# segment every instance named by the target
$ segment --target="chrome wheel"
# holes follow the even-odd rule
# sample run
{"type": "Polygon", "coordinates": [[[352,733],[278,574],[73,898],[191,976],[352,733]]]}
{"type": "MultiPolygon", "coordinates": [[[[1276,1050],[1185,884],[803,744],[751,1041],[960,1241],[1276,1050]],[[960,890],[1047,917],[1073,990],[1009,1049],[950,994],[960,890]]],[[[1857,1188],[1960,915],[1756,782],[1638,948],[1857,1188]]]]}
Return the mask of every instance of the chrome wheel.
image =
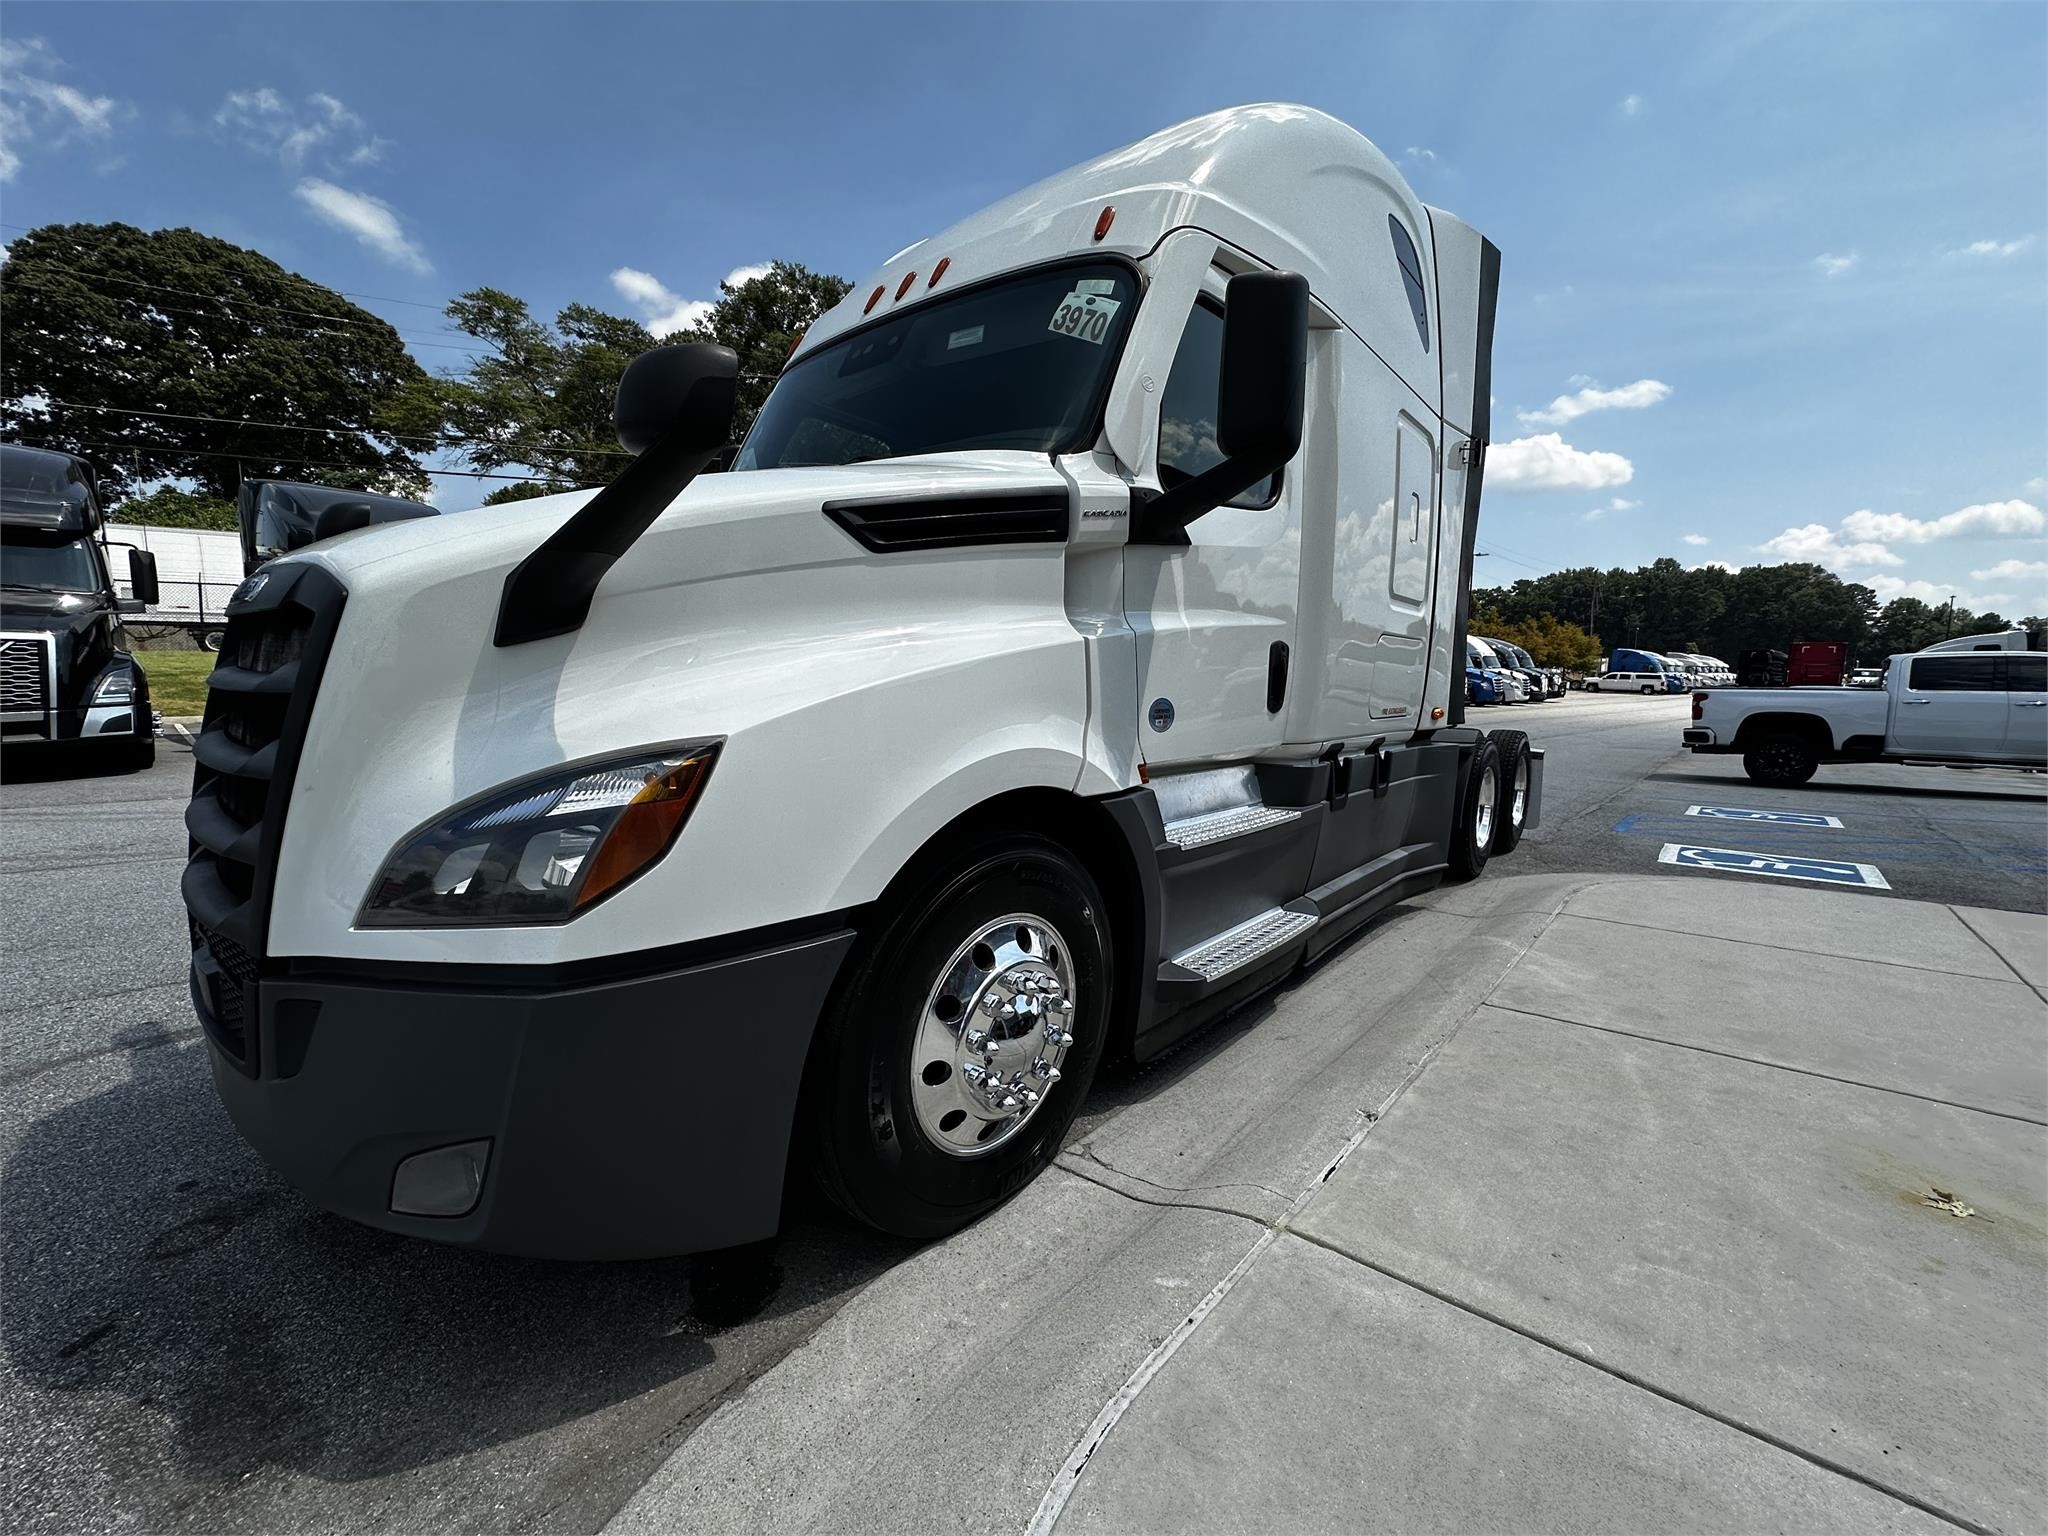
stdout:
{"type": "Polygon", "coordinates": [[[1027,1124],[1061,1076],[1060,1063],[1074,1043],[1075,985],[1072,953],[1052,924],[1034,915],[1015,912],[986,923],[953,953],[924,1002],[910,1064],[912,1104],[921,1130],[935,1147],[953,1157],[976,1157],[1003,1145],[1027,1124]]]}
{"type": "Polygon", "coordinates": [[[1529,767],[1526,752],[1517,762],[1513,787],[1513,792],[1508,813],[1510,825],[1515,832],[1519,833],[1524,824],[1529,784],[1529,767]]]}
{"type": "Polygon", "coordinates": [[[1498,769],[1489,761],[1482,775],[1477,808],[1473,821],[1473,838],[1475,848],[1483,851],[1492,848],[1495,811],[1498,798],[1498,769]]]}

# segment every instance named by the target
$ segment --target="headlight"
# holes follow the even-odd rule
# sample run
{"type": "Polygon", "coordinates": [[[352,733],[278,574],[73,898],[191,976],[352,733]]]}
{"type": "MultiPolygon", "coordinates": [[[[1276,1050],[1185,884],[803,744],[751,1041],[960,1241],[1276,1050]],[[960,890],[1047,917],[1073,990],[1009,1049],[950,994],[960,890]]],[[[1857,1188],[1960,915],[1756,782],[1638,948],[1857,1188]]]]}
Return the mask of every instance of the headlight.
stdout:
{"type": "Polygon", "coordinates": [[[135,671],[131,665],[112,669],[101,677],[94,687],[89,701],[90,705],[108,705],[133,702],[135,694],[135,671]]]}
{"type": "Polygon", "coordinates": [[[671,846],[699,796],[718,752],[718,743],[694,743],[549,773],[502,788],[457,808],[404,840],[389,858],[358,915],[359,925],[405,927],[565,922],[612,893],[657,861],[671,846]]]}

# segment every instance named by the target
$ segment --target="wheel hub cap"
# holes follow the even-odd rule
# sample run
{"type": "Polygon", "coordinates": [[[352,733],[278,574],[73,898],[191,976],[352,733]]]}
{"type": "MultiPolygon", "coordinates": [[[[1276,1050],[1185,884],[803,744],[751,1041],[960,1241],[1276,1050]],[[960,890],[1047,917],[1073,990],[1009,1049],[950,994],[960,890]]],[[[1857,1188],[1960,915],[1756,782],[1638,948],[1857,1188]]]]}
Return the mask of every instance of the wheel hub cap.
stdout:
{"type": "Polygon", "coordinates": [[[1061,1077],[1060,1063],[1074,1042],[1075,995],[1071,955],[1059,933],[1045,920],[1029,914],[1010,914],[983,925],[954,952],[928,996],[919,1023],[910,1070],[912,1099],[921,1129],[940,1150],[964,1158],[995,1149],[1020,1131],[1061,1077]]]}

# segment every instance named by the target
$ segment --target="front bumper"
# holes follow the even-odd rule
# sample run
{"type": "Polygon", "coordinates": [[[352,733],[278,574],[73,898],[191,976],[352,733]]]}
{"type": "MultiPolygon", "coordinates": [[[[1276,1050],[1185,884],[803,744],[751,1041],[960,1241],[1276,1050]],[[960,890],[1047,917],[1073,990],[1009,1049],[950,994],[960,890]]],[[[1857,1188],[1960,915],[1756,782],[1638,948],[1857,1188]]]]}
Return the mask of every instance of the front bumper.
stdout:
{"type": "Polygon", "coordinates": [[[242,1135],[313,1202],[371,1227],[537,1258],[610,1259],[671,1255],[756,1241],[776,1231],[798,1091],[811,1036],[854,933],[840,930],[712,961],[618,979],[534,990],[507,979],[478,983],[285,976],[255,979],[242,994],[256,1033],[237,1059],[218,1044],[210,978],[196,965],[191,981],[221,1099],[242,1135]],[[392,1211],[396,1165],[419,1151],[484,1140],[490,1148],[476,1205],[463,1216],[424,1217],[392,1211]]]}

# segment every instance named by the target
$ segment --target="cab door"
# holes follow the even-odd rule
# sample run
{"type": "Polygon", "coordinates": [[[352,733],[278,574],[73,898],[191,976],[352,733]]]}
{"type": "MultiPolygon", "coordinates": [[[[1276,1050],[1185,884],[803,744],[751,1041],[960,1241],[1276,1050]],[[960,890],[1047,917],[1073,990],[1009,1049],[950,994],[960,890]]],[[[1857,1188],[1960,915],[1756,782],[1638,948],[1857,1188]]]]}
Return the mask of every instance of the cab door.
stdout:
{"type": "Polygon", "coordinates": [[[2048,763],[2048,655],[2009,652],[2004,658],[2006,668],[2007,726],[2002,755],[2010,760],[2037,765],[2048,763]]]}
{"type": "Polygon", "coordinates": [[[2002,654],[1986,652],[1915,656],[1909,660],[1907,681],[1894,702],[1890,746],[1899,753],[1996,759],[2005,751],[2009,712],[2002,654]]]}
{"type": "MultiPolygon", "coordinates": [[[[1142,750],[1150,764],[1242,760],[1277,747],[1283,740],[1286,696],[1297,633],[1301,543],[1299,497],[1292,472],[1283,471],[1187,525],[1187,546],[1134,543],[1125,552],[1126,615],[1136,637],[1142,750]]],[[[1160,484],[1166,490],[1222,462],[1217,429],[1226,274],[1212,268],[1187,316],[1161,398],[1157,453],[1160,484]]]]}

